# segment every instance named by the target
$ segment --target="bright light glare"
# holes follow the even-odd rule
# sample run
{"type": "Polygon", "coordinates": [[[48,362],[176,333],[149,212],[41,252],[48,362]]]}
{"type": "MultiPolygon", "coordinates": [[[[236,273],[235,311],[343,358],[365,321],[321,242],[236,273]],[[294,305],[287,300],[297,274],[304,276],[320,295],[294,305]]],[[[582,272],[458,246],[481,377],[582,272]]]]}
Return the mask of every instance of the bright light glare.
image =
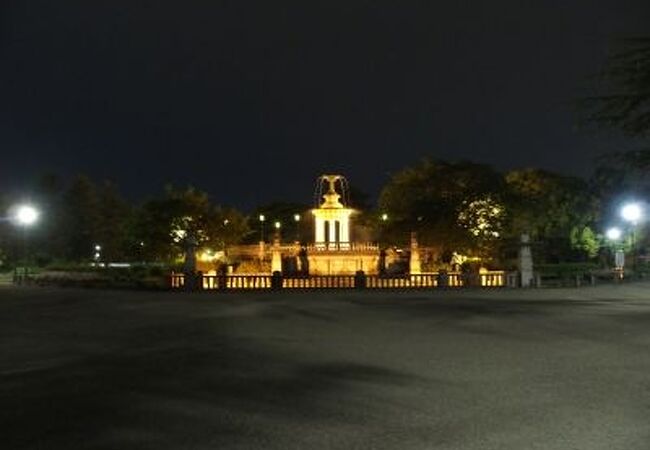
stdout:
{"type": "Polygon", "coordinates": [[[294,216],[294,220],[297,222],[301,221],[300,220],[300,216],[299,214],[295,214],[294,216]]]}
{"type": "Polygon", "coordinates": [[[385,214],[382,214],[381,218],[384,222],[385,221],[388,219],[388,214],[384,213],[385,214]]]}
{"type": "Polygon", "coordinates": [[[616,241],[620,239],[622,235],[621,229],[614,227],[611,228],[606,231],[606,235],[609,240],[616,241]]]}
{"type": "Polygon", "coordinates": [[[621,215],[626,221],[634,223],[638,222],[642,216],[642,209],[640,205],[635,203],[631,203],[623,206],[621,210],[621,215]]]}
{"type": "Polygon", "coordinates": [[[27,205],[22,205],[17,208],[15,215],[15,219],[20,225],[27,226],[34,224],[38,219],[39,213],[34,207],[27,205]]]}
{"type": "Polygon", "coordinates": [[[280,229],[281,227],[281,223],[278,221],[277,220],[274,224],[274,225],[276,229],[280,229]]]}

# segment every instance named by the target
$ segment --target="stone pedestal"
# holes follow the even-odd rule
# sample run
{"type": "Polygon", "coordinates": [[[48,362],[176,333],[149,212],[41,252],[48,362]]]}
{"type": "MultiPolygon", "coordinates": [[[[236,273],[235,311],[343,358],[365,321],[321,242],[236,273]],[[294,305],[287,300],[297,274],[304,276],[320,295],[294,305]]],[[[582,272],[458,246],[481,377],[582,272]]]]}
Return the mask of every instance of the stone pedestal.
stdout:
{"type": "Polygon", "coordinates": [[[186,290],[191,291],[198,289],[197,280],[197,260],[196,256],[197,240],[191,236],[188,236],[184,243],[185,249],[183,272],[185,278],[185,282],[184,286],[186,290]]]}
{"type": "Polygon", "coordinates": [[[271,272],[273,273],[278,272],[282,273],[282,257],[279,238],[275,238],[271,251],[272,252],[271,267],[271,272]]]}
{"type": "Polygon", "coordinates": [[[531,287],[534,282],[534,276],[532,252],[530,246],[530,238],[528,234],[524,233],[521,236],[520,246],[518,264],[519,262],[520,283],[521,287],[531,287]]]}
{"type": "Polygon", "coordinates": [[[365,274],[374,275],[378,274],[379,260],[379,250],[362,252],[358,251],[321,251],[309,252],[307,256],[309,263],[309,273],[312,275],[353,275],[362,270],[365,274]]]}
{"type": "Polygon", "coordinates": [[[411,235],[410,256],[409,265],[409,271],[411,275],[417,275],[421,274],[421,263],[420,258],[419,249],[416,232],[412,232],[411,235]]]}

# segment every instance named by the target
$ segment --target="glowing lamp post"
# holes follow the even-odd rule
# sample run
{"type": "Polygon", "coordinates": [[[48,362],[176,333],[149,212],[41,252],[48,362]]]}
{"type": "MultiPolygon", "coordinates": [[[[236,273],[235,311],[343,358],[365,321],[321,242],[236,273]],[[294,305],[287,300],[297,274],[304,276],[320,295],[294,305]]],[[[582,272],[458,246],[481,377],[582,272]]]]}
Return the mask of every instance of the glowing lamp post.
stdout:
{"type": "Polygon", "coordinates": [[[280,236],[281,222],[277,221],[274,222],[275,234],[275,239],[279,241],[280,240],[280,236]]]}
{"type": "Polygon", "coordinates": [[[622,231],[619,228],[615,227],[611,227],[613,228],[609,228],[606,232],[606,237],[611,241],[616,242],[620,239],[622,235],[622,231]]]}
{"type": "Polygon", "coordinates": [[[379,227],[379,242],[381,246],[386,239],[386,227],[389,217],[387,213],[382,213],[380,217],[381,223],[379,227]]]}
{"type": "Polygon", "coordinates": [[[300,224],[301,216],[298,214],[294,214],[294,219],[296,230],[296,242],[299,243],[300,241],[300,224]]]}
{"type": "Polygon", "coordinates": [[[625,256],[623,251],[619,245],[617,245],[621,238],[623,234],[620,228],[616,227],[612,227],[607,230],[605,234],[607,238],[614,245],[611,245],[615,248],[614,257],[614,262],[616,279],[620,281],[623,277],[623,273],[625,262],[625,256]]]}
{"type": "Polygon", "coordinates": [[[259,216],[260,226],[260,241],[263,242],[264,242],[264,226],[266,218],[264,214],[260,214],[259,216]]]}
{"type": "Polygon", "coordinates": [[[40,215],[39,211],[34,207],[30,205],[20,205],[15,208],[15,210],[13,218],[15,223],[22,228],[22,247],[23,271],[25,277],[27,274],[27,229],[32,226],[37,222],[40,215]]]}
{"type": "Polygon", "coordinates": [[[22,205],[16,208],[15,219],[16,223],[23,227],[28,227],[34,224],[38,220],[39,214],[38,210],[33,207],[29,205],[22,205]]]}
{"type": "Polygon", "coordinates": [[[622,206],[620,213],[622,218],[631,224],[631,240],[632,266],[636,269],[636,227],[638,223],[642,220],[643,216],[643,209],[641,205],[637,203],[629,203],[622,206]]]}
{"type": "Polygon", "coordinates": [[[643,215],[643,209],[639,204],[635,203],[630,203],[625,205],[621,209],[621,217],[626,221],[630,223],[635,226],[641,219],[643,215]]]}
{"type": "Polygon", "coordinates": [[[102,248],[101,245],[97,244],[94,247],[94,253],[93,258],[95,262],[95,264],[99,264],[99,263],[101,259],[101,252],[102,248]]]}

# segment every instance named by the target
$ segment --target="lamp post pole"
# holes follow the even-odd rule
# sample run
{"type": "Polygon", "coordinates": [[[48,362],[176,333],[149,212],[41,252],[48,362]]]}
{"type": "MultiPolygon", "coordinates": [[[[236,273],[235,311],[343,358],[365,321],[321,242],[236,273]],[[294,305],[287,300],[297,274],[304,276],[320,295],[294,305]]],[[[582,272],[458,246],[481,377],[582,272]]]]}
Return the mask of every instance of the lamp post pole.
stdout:
{"type": "Polygon", "coordinates": [[[264,242],[264,233],[265,215],[261,214],[259,215],[260,227],[260,241],[263,242],[264,242]]]}
{"type": "Polygon", "coordinates": [[[625,259],[621,244],[620,246],[619,242],[622,236],[622,231],[617,227],[611,227],[606,232],[606,237],[611,243],[610,250],[610,254],[613,248],[614,270],[615,280],[620,282],[623,278],[624,272],[625,259]]]}
{"type": "Polygon", "coordinates": [[[296,228],[296,242],[300,243],[300,220],[301,218],[299,214],[295,214],[294,217],[295,224],[296,228]]]}
{"type": "Polygon", "coordinates": [[[636,240],[637,226],[643,217],[643,207],[638,203],[627,203],[621,209],[621,217],[630,224],[631,228],[630,236],[631,252],[632,261],[631,264],[635,273],[637,268],[636,240]]]}
{"type": "Polygon", "coordinates": [[[275,236],[274,240],[280,241],[281,237],[280,232],[281,226],[281,222],[277,221],[275,221],[274,224],[275,232],[275,236]]]}
{"type": "Polygon", "coordinates": [[[38,219],[39,215],[39,211],[31,205],[21,205],[15,208],[14,221],[22,230],[22,252],[23,274],[23,279],[27,279],[28,271],[27,267],[28,259],[27,232],[27,228],[33,225],[38,219]]]}
{"type": "Polygon", "coordinates": [[[22,254],[23,276],[23,280],[26,280],[28,273],[28,267],[27,269],[28,261],[27,235],[27,224],[23,223],[21,227],[22,229],[22,254]]]}

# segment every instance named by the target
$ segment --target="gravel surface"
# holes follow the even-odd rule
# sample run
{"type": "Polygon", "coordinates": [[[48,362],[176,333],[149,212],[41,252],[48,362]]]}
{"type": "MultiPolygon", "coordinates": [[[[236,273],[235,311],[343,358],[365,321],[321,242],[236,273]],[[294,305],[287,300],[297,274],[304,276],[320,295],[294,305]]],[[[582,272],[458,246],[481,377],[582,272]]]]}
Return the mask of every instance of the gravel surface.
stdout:
{"type": "Polygon", "coordinates": [[[160,293],[0,287],[0,449],[266,449],[517,449],[648,450],[650,439],[650,284],[578,289],[371,293],[342,292],[218,294],[160,293]]]}

